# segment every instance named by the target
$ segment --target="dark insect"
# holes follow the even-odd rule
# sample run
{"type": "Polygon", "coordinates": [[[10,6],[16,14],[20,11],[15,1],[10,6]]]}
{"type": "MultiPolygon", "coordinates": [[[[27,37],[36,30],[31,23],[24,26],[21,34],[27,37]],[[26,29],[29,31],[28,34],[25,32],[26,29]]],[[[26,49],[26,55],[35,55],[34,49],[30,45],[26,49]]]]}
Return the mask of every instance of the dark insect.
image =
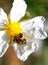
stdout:
{"type": "Polygon", "coordinates": [[[21,33],[19,34],[18,35],[14,37],[13,41],[18,43],[19,44],[26,44],[26,39],[23,38],[22,40],[23,34],[21,33]]]}

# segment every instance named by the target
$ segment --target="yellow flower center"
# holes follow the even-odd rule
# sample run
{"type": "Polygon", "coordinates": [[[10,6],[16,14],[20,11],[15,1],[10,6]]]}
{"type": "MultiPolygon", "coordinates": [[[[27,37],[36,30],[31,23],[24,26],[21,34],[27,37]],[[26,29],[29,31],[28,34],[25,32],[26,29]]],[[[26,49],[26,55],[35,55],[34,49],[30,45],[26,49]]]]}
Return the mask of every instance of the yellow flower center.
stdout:
{"type": "Polygon", "coordinates": [[[22,33],[22,28],[20,27],[20,23],[16,22],[9,22],[11,23],[7,22],[6,26],[5,24],[6,32],[7,34],[12,36],[16,36],[17,34],[22,33]]]}

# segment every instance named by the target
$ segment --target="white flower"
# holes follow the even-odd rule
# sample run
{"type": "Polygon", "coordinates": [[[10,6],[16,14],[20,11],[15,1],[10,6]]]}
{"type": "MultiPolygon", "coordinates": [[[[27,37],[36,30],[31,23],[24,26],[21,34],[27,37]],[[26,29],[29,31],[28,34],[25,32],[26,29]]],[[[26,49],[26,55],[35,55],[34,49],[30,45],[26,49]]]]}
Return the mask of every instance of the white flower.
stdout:
{"type": "Polygon", "coordinates": [[[33,18],[29,20],[26,20],[22,22],[18,22],[25,14],[27,6],[24,0],[14,0],[13,5],[12,9],[11,7],[10,15],[10,19],[8,19],[6,13],[2,10],[4,9],[0,8],[0,57],[2,57],[5,53],[10,45],[13,45],[13,49],[14,49],[17,55],[17,56],[19,59],[24,61],[27,60],[27,59],[29,55],[37,50],[39,46],[38,45],[36,42],[37,39],[45,39],[47,36],[46,32],[44,30],[44,22],[45,20],[43,16],[38,16],[33,18]],[[22,35],[20,39],[19,35],[20,33],[24,35],[23,36],[22,35]]]}

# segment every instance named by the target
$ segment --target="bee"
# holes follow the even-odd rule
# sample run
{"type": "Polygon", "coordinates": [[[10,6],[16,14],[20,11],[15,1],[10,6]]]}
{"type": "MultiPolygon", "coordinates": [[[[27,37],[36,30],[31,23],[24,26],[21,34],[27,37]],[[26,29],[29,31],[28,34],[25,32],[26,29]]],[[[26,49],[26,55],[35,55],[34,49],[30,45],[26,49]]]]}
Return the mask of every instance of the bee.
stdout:
{"type": "Polygon", "coordinates": [[[26,44],[26,40],[27,39],[23,38],[23,34],[22,33],[18,34],[16,37],[15,35],[13,41],[16,42],[18,43],[16,44],[26,44]]]}

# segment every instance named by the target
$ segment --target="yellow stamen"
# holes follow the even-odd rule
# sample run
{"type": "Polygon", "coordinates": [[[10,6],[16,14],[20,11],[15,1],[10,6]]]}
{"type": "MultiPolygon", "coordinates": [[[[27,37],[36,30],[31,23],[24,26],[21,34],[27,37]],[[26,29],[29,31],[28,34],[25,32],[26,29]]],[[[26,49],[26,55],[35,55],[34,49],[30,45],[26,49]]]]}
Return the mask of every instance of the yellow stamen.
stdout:
{"type": "Polygon", "coordinates": [[[5,24],[6,32],[7,34],[13,36],[18,35],[16,34],[22,33],[22,28],[20,27],[20,23],[16,22],[10,22],[12,23],[7,22],[6,26],[5,24]]]}

